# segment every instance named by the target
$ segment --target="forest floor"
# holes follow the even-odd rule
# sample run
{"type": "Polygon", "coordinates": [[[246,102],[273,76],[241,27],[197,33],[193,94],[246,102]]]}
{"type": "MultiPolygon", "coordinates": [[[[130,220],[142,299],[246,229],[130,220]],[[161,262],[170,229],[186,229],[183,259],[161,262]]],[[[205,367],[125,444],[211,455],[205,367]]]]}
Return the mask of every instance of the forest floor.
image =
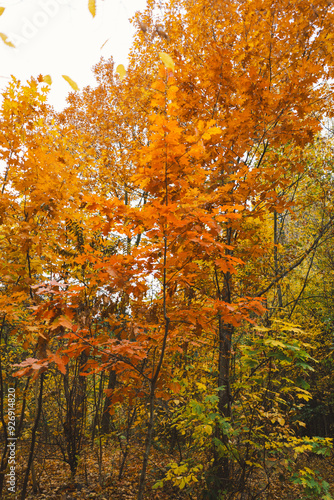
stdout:
{"type": "MultiPolygon", "coordinates": [[[[141,464],[140,455],[132,452],[128,457],[122,479],[118,479],[120,457],[115,451],[107,449],[103,450],[103,464],[99,471],[97,450],[87,449],[83,454],[79,464],[77,473],[74,481],[70,481],[70,470],[61,457],[40,446],[37,450],[34,469],[35,483],[37,487],[34,492],[30,481],[26,500],[70,500],[74,499],[119,500],[136,500],[138,488],[138,476],[141,464]]],[[[152,490],[153,484],[163,477],[166,465],[177,458],[159,451],[153,450],[150,462],[150,467],[147,477],[146,491],[144,496],[145,500],[195,500],[199,498],[196,489],[189,491],[181,490],[168,484],[162,489],[152,490]]],[[[274,477],[268,491],[257,499],[260,500],[300,500],[304,499],[301,488],[297,485],[292,484],[283,477],[274,477]]],[[[308,467],[316,472],[315,479],[321,478],[329,483],[331,493],[334,499],[334,459],[305,455],[298,461],[298,468],[308,467]]],[[[19,485],[22,481],[29,450],[21,449],[17,457],[17,481],[19,485]]],[[[3,500],[12,500],[19,498],[18,491],[15,495],[9,494],[6,498],[6,492],[3,500]]],[[[319,500],[323,497],[317,495],[306,497],[312,500],[319,500]]]]}

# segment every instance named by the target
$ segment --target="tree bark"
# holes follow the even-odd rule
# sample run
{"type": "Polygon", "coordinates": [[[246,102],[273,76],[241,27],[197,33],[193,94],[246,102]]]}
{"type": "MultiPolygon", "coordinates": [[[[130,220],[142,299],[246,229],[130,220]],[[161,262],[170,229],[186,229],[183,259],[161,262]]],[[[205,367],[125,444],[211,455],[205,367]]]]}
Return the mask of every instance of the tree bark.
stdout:
{"type": "MultiPolygon", "coordinates": [[[[109,410],[110,403],[109,398],[107,395],[105,398],[103,412],[101,422],[101,433],[103,434],[107,434],[110,432],[111,416],[108,410],[109,410]]],[[[111,370],[109,373],[108,385],[108,389],[110,390],[115,388],[117,379],[115,370],[111,370]]]]}
{"type": "Polygon", "coordinates": [[[42,373],[40,377],[40,389],[38,398],[36,415],[34,425],[32,431],[31,443],[30,450],[27,467],[25,475],[22,489],[21,494],[21,500],[25,500],[30,470],[32,465],[36,440],[36,435],[38,428],[39,423],[42,409],[43,385],[44,381],[44,373],[42,373]]]}
{"type": "MultiPolygon", "coordinates": [[[[0,357],[0,417],[3,428],[4,447],[1,459],[0,470],[0,498],[3,488],[5,476],[5,472],[7,468],[8,462],[8,452],[7,441],[8,437],[7,426],[4,417],[5,410],[4,409],[4,386],[2,373],[2,369],[1,354],[0,357]]],[[[2,333],[4,328],[5,322],[5,315],[2,320],[1,328],[0,333],[0,349],[2,342],[2,333]]]]}

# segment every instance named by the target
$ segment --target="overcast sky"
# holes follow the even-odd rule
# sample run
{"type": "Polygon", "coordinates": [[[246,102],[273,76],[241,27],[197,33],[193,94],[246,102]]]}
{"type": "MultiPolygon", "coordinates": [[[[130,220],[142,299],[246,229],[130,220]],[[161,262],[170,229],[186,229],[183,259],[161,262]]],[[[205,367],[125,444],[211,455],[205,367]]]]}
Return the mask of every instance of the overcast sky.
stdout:
{"type": "Polygon", "coordinates": [[[136,11],[145,9],[146,0],[96,0],[97,11],[94,19],[88,9],[88,0],[0,0],[0,5],[6,9],[0,18],[0,32],[6,35],[16,48],[7,47],[0,38],[0,88],[4,89],[11,74],[23,80],[39,74],[50,74],[53,82],[49,100],[58,110],[65,105],[66,94],[73,89],[60,76],[64,74],[72,78],[80,87],[94,83],[91,68],[103,56],[107,58],[112,55],[117,65],[121,63],[126,66],[128,53],[134,31],[129,19],[136,11]]]}

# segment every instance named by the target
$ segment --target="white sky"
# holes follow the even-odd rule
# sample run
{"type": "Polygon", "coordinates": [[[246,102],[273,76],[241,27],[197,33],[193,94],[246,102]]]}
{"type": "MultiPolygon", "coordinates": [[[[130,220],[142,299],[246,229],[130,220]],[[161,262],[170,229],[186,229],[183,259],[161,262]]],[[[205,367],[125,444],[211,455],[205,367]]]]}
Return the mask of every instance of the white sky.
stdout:
{"type": "Polygon", "coordinates": [[[73,90],[61,75],[65,74],[72,78],[81,88],[87,85],[94,85],[94,80],[91,70],[92,66],[98,62],[101,56],[107,58],[112,55],[116,64],[127,64],[127,55],[131,44],[134,30],[128,19],[138,10],[144,10],[147,0],[96,0],[97,11],[94,19],[88,9],[88,0],[0,0],[0,5],[6,9],[0,18],[0,33],[4,33],[15,44],[15,48],[7,47],[0,38],[0,91],[4,88],[12,75],[24,81],[31,76],[50,74],[53,81],[48,101],[59,110],[64,107],[66,95],[73,90]]]}

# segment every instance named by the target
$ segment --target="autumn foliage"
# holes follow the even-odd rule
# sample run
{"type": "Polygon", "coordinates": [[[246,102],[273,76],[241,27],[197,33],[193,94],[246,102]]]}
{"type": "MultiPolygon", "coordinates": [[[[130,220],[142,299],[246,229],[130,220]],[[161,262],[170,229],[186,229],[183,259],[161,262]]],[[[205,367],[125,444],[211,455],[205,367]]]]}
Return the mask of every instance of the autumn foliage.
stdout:
{"type": "MultiPolygon", "coordinates": [[[[316,272],[333,268],[331,245],[333,236],[331,134],[323,131],[333,114],[334,3],[330,0],[249,0],[171,0],[165,4],[149,0],[147,10],[133,19],[137,32],[126,69],[103,59],[95,66],[96,87],[69,94],[66,110],[56,114],[47,103],[49,81],[41,76],[25,84],[13,79],[2,98],[0,140],[2,165],[0,211],[1,282],[0,291],[1,329],[1,422],[7,438],[4,394],[11,383],[17,388],[20,404],[16,435],[24,444],[27,458],[18,487],[22,498],[26,497],[38,441],[56,451],[68,465],[73,482],[84,452],[91,446],[97,448],[100,485],[104,484],[103,453],[110,448],[120,458],[114,481],[121,481],[132,457],[138,457],[134,472],[137,499],[148,498],[271,498],[272,485],[282,473],[312,498],[331,498],[327,485],[309,468],[295,467],[295,461],[306,452],[329,455],[334,421],[319,431],[311,405],[319,396],[310,384],[321,377],[326,391],[330,390],[331,355],[321,346],[330,344],[328,295],[333,284],[330,278],[318,303],[309,301],[317,289],[316,272]],[[150,460],[164,450],[169,455],[157,473],[150,460]]],[[[2,454],[0,484],[6,490],[7,450],[2,454]]],[[[38,482],[32,473],[32,488],[38,493],[38,482]]],[[[322,404],[331,409],[332,401],[327,398],[322,404]]]]}

